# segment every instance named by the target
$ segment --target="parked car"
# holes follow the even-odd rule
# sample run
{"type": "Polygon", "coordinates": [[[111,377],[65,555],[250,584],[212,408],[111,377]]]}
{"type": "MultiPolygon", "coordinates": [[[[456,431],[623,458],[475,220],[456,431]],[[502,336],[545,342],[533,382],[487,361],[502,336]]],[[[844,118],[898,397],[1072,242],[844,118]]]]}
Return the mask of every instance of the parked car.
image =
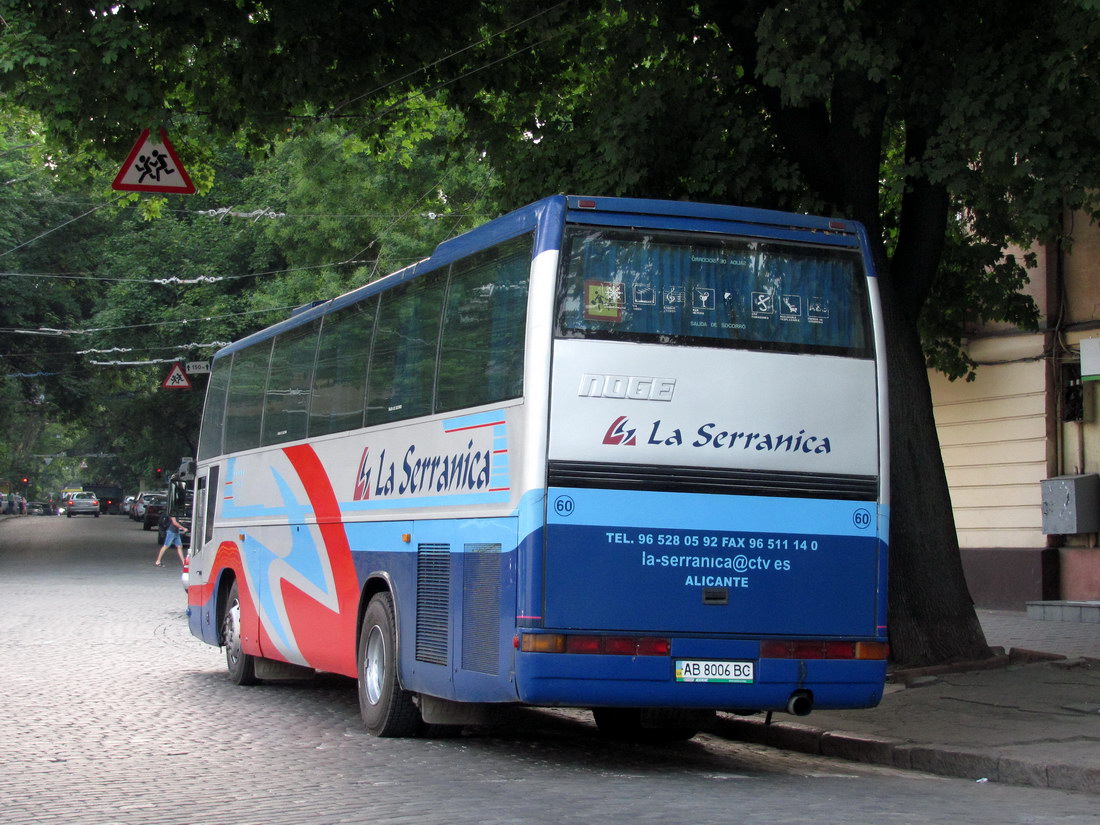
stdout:
{"type": "Polygon", "coordinates": [[[146,498],[154,496],[167,497],[167,490],[162,491],[149,491],[138,494],[131,508],[130,518],[136,521],[144,521],[146,498]]]}
{"type": "Polygon", "coordinates": [[[30,501],[27,505],[27,515],[46,515],[48,511],[47,509],[47,505],[42,502],[36,501],[30,501]]]}
{"type": "Polygon", "coordinates": [[[74,515],[94,515],[97,519],[100,514],[100,504],[98,499],[93,492],[76,492],[68,496],[65,501],[65,505],[66,516],[71,518],[74,515]]]}
{"type": "Polygon", "coordinates": [[[120,506],[120,514],[129,516],[136,497],[134,496],[126,496],[120,506]]]}
{"type": "Polygon", "coordinates": [[[146,496],[143,503],[143,529],[148,531],[154,527],[159,525],[161,515],[165,512],[167,505],[167,496],[146,496]]]}

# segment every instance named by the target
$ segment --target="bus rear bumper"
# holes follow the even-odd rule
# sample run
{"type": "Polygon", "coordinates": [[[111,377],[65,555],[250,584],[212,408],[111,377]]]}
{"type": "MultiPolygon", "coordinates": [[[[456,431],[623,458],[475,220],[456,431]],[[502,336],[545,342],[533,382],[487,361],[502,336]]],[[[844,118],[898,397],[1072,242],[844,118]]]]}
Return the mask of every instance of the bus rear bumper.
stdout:
{"type": "Polygon", "coordinates": [[[791,697],[798,691],[809,691],[813,709],[847,709],[875,707],[882,698],[886,674],[885,660],[804,660],[754,659],[751,682],[690,682],[676,679],[677,657],[659,656],[643,657],[533,653],[517,653],[517,684],[520,700],[531,705],[582,707],[650,707],[746,710],[785,710],[791,697]]]}

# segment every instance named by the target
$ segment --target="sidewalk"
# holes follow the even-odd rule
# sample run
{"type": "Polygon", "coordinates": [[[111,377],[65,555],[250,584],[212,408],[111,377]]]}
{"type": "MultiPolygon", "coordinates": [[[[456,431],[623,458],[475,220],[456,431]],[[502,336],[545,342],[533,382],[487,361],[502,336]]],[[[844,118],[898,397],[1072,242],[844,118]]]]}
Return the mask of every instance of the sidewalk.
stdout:
{"type": "Polygon", "coordinates": [[[1022,612],[978,610],[989,646],[1003,648],[1006,654],[984,669],[931,674],[926,671],[895,672],[879,707],[869,710],[815,711],[804,719],[776,713],[769,728],[762,717],[743,717],[721,714],[716,732],[723,736],[782,748],[971,779],[1100,793],[1100,624],[1037,620],[1022,612]]]}

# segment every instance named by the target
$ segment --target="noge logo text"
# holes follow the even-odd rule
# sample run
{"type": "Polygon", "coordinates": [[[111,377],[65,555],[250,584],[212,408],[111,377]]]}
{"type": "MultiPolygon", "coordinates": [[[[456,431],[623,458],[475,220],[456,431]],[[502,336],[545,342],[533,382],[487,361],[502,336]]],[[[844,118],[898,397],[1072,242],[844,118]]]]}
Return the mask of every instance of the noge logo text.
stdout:
{"type": "Polygon", "coordinates": [[[600,397],[621,399],[672,401],[677,381],[673,378],[595,374],[585,373],[581,379],[579,395],[583,397],[600,397]]]}

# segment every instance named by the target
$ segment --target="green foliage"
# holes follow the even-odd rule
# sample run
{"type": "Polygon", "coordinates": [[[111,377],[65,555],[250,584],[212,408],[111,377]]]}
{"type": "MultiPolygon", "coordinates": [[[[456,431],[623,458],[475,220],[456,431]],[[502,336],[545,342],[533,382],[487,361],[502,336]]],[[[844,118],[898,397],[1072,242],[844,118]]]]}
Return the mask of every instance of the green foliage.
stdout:
{"type": "Polygon", "coordinates": [[[460,144],[463,124],[456,114],[437,106],[422,113],[422,119],[394,132],[387,141],[363,141],[333,126],[317,127],[279,145],[259,169],[256,179],[257,205],[285,216],[262,221],[267,242],[281,251],[289,268],[297,270],[280,279],[277,287],[263,291],[267,306],[324,299],[408,265],[426,256],[439,242],[495,216],[494,177],[486,162],[460,144]]]}
{"type": "Polygon", "coordinates": [[[68,156],[49,150],[42,136],[40,119],[15,107],[6,107],[0,125],[0,328],[5,345],[0,360],[0,416],[8,433],[0,457],[0,482],[27,470],[27,455],[46,420],[78,414],[88,405],[89,379],[77,368],[79,342],[61,332],[77,326],[96,307],[97,295],[86,280],[90,260],[97,256],[104,219],[89,200],[85,189],[71,185],[67,177],[56,170],[67,161],[68,156]],[[29,277],[29,273],[50,273],[48,278],[29,277]],[[65,232],[49,231],[64,224],[70,224],[65,232]]]}
{"type": "Polygon", "coordinates": [[[975,380],[978,364],[966,353],[966,338],[988,322],[999,321],[1020,329],[1036,330],[1039,322],[1038,310],[1033,300],[1021,291],[1028,283],[1026,265],[1035,265],[1032,254],[1023,263],[996,244],[980,241],[960,223],[952,225],[936,279],[919,322],[926,356],[930,365],[954,380],[963,377],[968,381],[975,380]]]}

